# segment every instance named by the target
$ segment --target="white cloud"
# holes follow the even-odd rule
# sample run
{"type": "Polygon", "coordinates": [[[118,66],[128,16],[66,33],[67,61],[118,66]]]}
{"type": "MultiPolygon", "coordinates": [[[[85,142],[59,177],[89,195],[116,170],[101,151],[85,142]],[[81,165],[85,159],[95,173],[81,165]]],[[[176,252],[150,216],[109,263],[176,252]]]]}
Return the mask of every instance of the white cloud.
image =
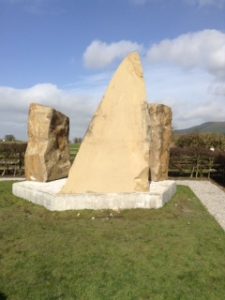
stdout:
{"type": "Polygon", "coordinates": [[[83,136],[83,135],[94,112],[101,98],[99,92],[93,93],[89,93],[86,89],[82,93],[75,90],[61,90],[55,85],[49,83],[45,84],[38,84],[32,87],[25,89],[17,89],[9,87],[0,87],[0,118],[1,122],[0,133],[0,137],[4,137],[5,134],[14,134],[17,138],[26,139],[28,110],[30,103],[37,103],[50,106],[64,113],[70,117],[70,133],[71,138],[78,136],[83,136]]]}
{"type": "Polygon", "coordinates": [[[183,128],[209,121],[225,121],[225,108],[224,104],[225,98],[225,87],[224,83],[225,75],[225,33],[214,30],[205,30],[199,32],[184,34],[174,39],[165,39],[149,48],[147,55],[147,61],[151,63],[147,66],[153,70],[161,70],[158,76],[158,82],[154,79],[154,75],[150,75],[152,84],[156,89],[154,96],[157,102],[161,102],[172,106],[174,114],[175,127],[179,128],[183,128]]]}
{"type": "Polygon", "coordinates": [[[130,0],[131,3],[137,5],[142,5],[146,4],[149,0],[130,0]]]}
{"type": "Polygon", "coordinates": [[[138,43],[125,40],[108,44],[104,42],[97,40],[95,40],[87,47],[84,53],[83,57],[85,65],[87,68],[98,69],[104,68],[110,65],[117,60],[124,58],[127,54],[128,55],[130,52],[137,51],[141,52],[143,49],[142,45],[138,44],[138,43]]]}
{"type": "MultiPolygon", "coordinates": [[[[172,107],[173,111],[175,128],[183,128],[209,121],[225,121],[225,86],[224,82],[225,76],[225,34],[215,30],[206,30],[201,32],[185,34],[172,40],[164,40],[152,46],[147,53],[147,57],[144,61],[145,76],[149,93],[150,102],[164,103],[172,107]]],[[[68,115],[71,121],[71,138],[83,135],[93,114],[99,103],[112,75],[112,70],[94,74],[88,77],[81,77],[79,81],[66,85],[67,89],[61,89],[55,85],[50,83],[38,84],[26,89],[17,89],[10,87],[0,87],[0,138],[7,134],[13,134],[19,138],[26,139],[26,126],[28,109],[31,102],[35,102],[51,106],[68,115]]],[[[85,61],[88,67],[104,67],[122,58],[131,50],[127,45],[139,47],[144,52],[143,48],[139,44],[128,41],[122,41],[117,43],[109,44],[98,42],[96,53],[91,46],[86,52],[85,61]],[[119,47],[125,42],[126,47],[119,47]]]]}
{"type": "MultiPolygon", "coordinates": [[[[17,138],[26,139],[28,110],[30,103],[34,102],[50,106],[55,108],[69,116],[71,125],[70,137],[83,136],[91,118],[101,100],[112,73],[97,73],[93,75],[82,79],[74,85],[69,87],[70,89],[61,89],[50,83],[40,84],[24,89],[17,89],[9,87],[0,87],[0,118],[1,122],[0,131],[0,138],[7,134],[14,134],[17,138]]],[[[191,70],[187,71],[179,68],[166,65],[163,66],[144,64],[146,82],[149,93],[149,102],[163,103],[172,107],[173,113],[174,128],[183,128],[209,121],[224,121],[225,117],[225,108],[224,104],[225,96],[225,87],[223,82],[213,81],[213,76],[201,70],[191,70]]]]}
{"type": "Polygon", "coordinates": [[[201,123],[209,121],[225,121],[225,108],[224,104],[225,98],[225,93],[222,95],[222,86],[214,86],[215,83],[212,76],[203,70],[184,70],[174,66],[162,65],[161,66],[155,65],[145,65],[145,76],[149,93],[149,101],[152,102],[161,103],[171,106],[173,113],[173,122],[174,128],[179,129],[201,124],[201,123]],[[216,90],[221,95],[215,93],[215,87],[220,88],[216,90]]]}
{"type": "Polygon", "coordinates": [[[20,8],[26,12],[29,13],[36,15],[48,14],[53,15],[58,15],[63,13],[65,11],[60,7],[59,3],[60,5],[61,0],[0,0],[0,2],[6,3],[10,5],[13,5],[19,8],[20,8]]]}
{"type": "Polygon", "coordinates": [[[220,8],[224,6],[225,2],[225,0],[185,0],[188,4],[200,6],[199,7],[213,6],[218,7],[220,8]]]}
{"type": "Polygon", "coordinates": [[[150,63],[168,63],[182,67],[187,69],[200,68],[218,77],[225,77],[225,33],[215,30],[205,30],[199,32],[184,34],[174,39],[168,39],[164,40],[159,43],[152,46],[147,53],[147,57],[150,63]]]}
{"type": "Polygon", "coordinates": [[[225,82],[214,82],[214,83],[210,85],[209,90],[210,93],[215,96],[219,96],[224,97],[225,100],[225,82]]]}
{"type": "MultiPolygon", "coordinates": [[[[199,8],[210,7],[214,7],[221,8],[224,6],[225,2],[225,0],[182,0],[183,2],[184,3],[189,5],[198,6],[199,8]]],[[[144,5],[148,3],[161,3],[163,2],[168,3],[168,0],[167,1],[163,0],[128,0],[131,4],[138,5],[144,5]]]]}

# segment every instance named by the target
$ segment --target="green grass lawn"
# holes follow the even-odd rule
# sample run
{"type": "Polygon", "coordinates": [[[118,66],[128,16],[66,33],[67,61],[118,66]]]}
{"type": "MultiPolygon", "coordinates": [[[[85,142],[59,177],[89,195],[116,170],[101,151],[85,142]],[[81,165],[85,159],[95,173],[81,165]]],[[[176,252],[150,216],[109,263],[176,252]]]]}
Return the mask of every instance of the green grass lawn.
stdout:
{"type": "Polygon", "coordinates": [[[172,299],[213,300],[225,298],[225,236],[224,232],[187,187],[178,187],[178,192],[171,202],[161,209],[157,210],[128,210],[119,212],[103,211],[87,211],[51,212],[11,195],[11,182],[0,182],[0,299],[21,299],[25,300],[66,299],[119,299],[123,300],[130,299],[163,299],[168,300],[172,299]]]}
{"type": "Polygon", "coordinates": [[[81,144],[77,143],[75,144],[70,144],[70,155],[71,161],[72,163],[79,149],[80,145],[81,144]]]}

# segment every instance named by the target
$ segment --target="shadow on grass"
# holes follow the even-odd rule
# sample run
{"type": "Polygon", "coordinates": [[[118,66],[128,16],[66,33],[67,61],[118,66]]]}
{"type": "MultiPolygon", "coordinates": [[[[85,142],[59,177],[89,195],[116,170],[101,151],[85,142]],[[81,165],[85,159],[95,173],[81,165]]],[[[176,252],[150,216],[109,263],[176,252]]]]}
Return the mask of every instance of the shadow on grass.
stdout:
{"type": "Polygon", "coordinates": [[[7,298],[7,297],[4,293],[0,292],[0,300],[6,300],[7,298]]]}

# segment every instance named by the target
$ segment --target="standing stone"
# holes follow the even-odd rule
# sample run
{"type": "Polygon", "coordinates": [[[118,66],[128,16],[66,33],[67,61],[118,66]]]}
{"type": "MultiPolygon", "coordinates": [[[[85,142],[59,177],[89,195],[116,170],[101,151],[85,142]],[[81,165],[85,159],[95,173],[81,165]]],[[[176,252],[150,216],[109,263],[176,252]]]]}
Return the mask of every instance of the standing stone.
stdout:
{"type": "Polygon", "coordinates": [[[169,154],[169,150],[171,141],[172,131],[172,113],[171,109],[167,106],[162,104],[149,104],[150,124],[150,138],[151,142],[150,151],[150,165],[151,181],[159,181],[168,179],[169,154]]]}
{"type": "Polygon", "coordinates": [[[132,53],[121,64],[113,78],[99,107],[90,124],[84,139],[70,171],[68,180],[60,193],[86,193],[90,192],[99,193],[111,193],[149,191],[149,123],[149,119],[146,90],[140,58],[137,53],[132,53]]]}
{"type": "Polygon", "coordinates": [[[25,175],[27,180],[31,180],[44,182],[59,179],[67,176],[70,168],[70,163],[69,142],[68,138],[69,132],[69,118],[61,113],[52,108],[37,104],[31,104],[29,110],[28,133],[29,137],[27,149],[25,155],[25,175]]]}

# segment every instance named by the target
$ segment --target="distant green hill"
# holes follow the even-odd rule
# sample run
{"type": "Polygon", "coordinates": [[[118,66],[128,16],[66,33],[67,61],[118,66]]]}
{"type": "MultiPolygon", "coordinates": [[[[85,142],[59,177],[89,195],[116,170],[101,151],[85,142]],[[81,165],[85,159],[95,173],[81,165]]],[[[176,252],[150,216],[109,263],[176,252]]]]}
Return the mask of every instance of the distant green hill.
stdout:
{"type": "Polygon", "coordinates": [[[188,134],[205,133],[210,133],[225,134],[225,122],[207,122],[200,125],[191,127],[186,129],[178,130],[174,130],[175,134],[188,134]]]}

